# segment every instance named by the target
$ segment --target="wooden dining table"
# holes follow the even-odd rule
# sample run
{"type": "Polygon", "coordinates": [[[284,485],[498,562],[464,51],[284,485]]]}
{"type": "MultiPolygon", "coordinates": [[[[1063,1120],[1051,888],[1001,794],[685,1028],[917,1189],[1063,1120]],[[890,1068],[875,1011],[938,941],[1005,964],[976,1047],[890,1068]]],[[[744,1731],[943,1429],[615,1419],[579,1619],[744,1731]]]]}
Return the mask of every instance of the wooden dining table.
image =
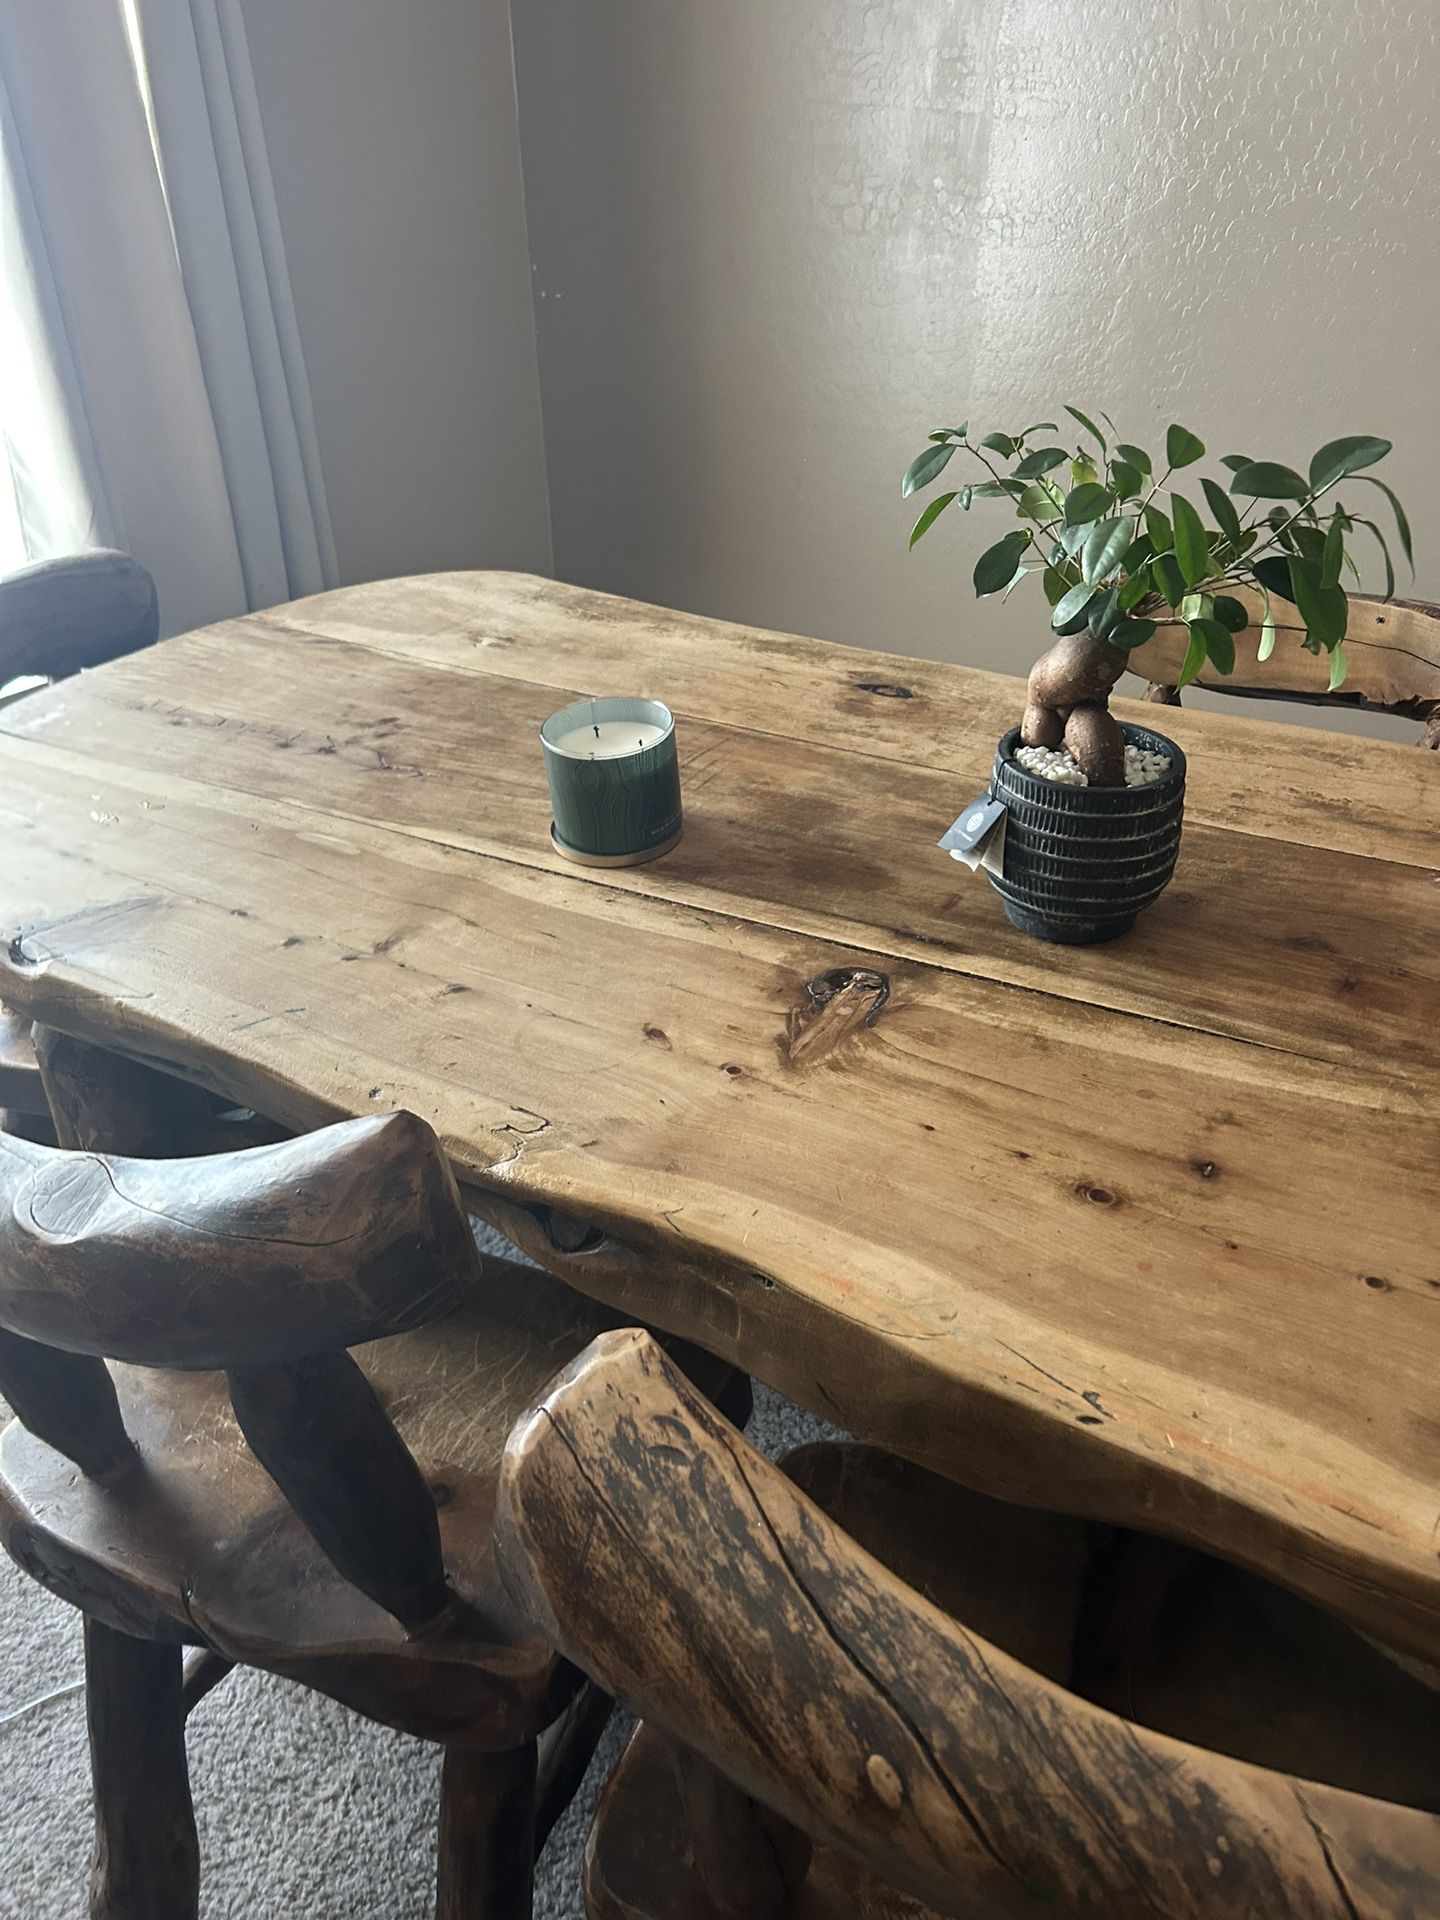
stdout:
{"type": "Polygon", "coordinates": [[[938,835],[987,780],[997,738],[1019,715],[1018,680],[676,613],[523,575],[470,572],[352,587],[189,634],[0,710],[0,999],[40,1021],[166,1068],[298,1129],[347,1115],[408,1107],[437,1128],[474,1209],[575,1286],[640,1320],[698,1341],[836,1424],[987,1492],[1177,1537],[1266,1572],[1423,1664],[1440,1658],[1440,764],[1406,746],[1180,709],[1163,720],[1190,760],[1185,833],[1174,884],[1123,940],[1096,948],[1049,947],[1009,927],[990,888],[937,849],[938,835]],[[582,869],[552,850],[538,726],[580,694],[662,698],[676,712],[686,827],[668,857],[627,870],[582,869]]]}

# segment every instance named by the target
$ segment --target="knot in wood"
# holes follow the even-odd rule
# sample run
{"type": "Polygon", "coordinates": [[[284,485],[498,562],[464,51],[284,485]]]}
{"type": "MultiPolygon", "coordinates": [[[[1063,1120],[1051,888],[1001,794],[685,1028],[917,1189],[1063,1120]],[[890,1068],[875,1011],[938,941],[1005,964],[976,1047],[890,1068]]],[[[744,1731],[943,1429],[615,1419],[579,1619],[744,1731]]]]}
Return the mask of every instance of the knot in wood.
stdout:
{"type": "Polygon", "coordinates": [[[849,1036],[875,1025],[890,996],[890,976],[872,968],[831,968],[805,983],[805,1006],[790,1013],[780,1044],[782,1058],[793,1067],[812,1065],[832,1054],[849,1036]]]}
{"type": "Polygon", "coordinates": [[[893,1764],[879,1754],[872,1754],[867,1757],[865,1769],[868,1782],[876,1797],[884,1807],[893,1812],[899,1810],[904,1799],[903,1784],[900,1776],[893,1764]]]}
{"type": "Polygon", "coordinates": [[[812,1010],[818,1012],[829,1004],[837,995],[853,991],[872,992],[875,996],[874,1003],[863,1019],[866,1026],[874,1025],[890,994],[889,976],[878,970],[862,968],[834,968],[820,974],[806,984],[806,994],[812,1010]]]}

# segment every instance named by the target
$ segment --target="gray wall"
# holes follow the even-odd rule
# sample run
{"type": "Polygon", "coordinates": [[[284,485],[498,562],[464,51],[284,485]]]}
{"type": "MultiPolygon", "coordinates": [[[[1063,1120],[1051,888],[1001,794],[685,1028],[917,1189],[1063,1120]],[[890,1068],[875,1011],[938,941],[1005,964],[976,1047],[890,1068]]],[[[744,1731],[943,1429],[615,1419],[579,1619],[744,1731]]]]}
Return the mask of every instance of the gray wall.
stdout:
{"type": "Polygon", "coordinates": [[[930,426],[969,421],[1016,429],[1067,400],[1112,411],[1131,438],[1156,440],[1177,416],[1212,444],[1298,462],[1338,433],[1379,432],[1398,444],[1384,472],[1414,507],[1422,594],[1440,598],[1429,452],[1440,436],[1440,226],[1436,198],[1435,99],[1440,10],[1408,0],[1297,0],[1279,9],[1244,0],[971,0],[520,0],[515,29],[556,559],[560,576],[718,615],[1023,672],[1045,634],[1039,595],[975,607],[968,570],[1004,524],[954,514],[908,557],[898,476],[930,426]]]}
{"type": "Polygon", "coordinates": [[[551,553],[507,0],[242,0],[308,372],[342,578],[347,581],[451,567],[497,566],[549,571],[551,553]]]}

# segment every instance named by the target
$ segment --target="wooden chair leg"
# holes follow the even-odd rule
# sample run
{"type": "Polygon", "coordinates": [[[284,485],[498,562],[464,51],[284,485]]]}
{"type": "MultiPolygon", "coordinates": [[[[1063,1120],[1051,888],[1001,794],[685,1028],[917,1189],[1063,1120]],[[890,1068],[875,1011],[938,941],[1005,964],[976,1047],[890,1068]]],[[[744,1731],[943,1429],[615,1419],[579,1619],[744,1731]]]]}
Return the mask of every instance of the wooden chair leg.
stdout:
{"type": "Polygon", "coordinates": [[[436,1920],[531,1920],[537,1751],[533,1742],[503,1753],[488,1753],[457,1746],[447,1748],[442,1770],[436,1920]]]}
{"type": "Polygon", "coordinates": [[[90,1901],[91,1920],[198,1920],[199,1858],[184,1743],[181,1691],[182,1651],[178,1646],[140,1640],[87,1617],[85,1624],[87,1705],[95,1810],[95,1842],[90,1901]]]}
{"type": "Polygon", "coordinates": [[[614,1700],[589,1680],[582,1685],[561,1716],[542,1735],[538,1745],[534,1854],[538,1858],[554,1825],[578,1791],[613,1711],[614,1700]]]}

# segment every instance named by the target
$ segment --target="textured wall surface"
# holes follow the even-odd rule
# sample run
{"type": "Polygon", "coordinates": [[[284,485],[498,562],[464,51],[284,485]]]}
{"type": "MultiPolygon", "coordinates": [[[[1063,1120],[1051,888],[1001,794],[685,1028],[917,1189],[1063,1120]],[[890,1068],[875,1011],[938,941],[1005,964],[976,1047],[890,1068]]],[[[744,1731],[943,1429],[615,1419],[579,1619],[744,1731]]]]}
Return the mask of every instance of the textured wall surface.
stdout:
{"type": "Polygon", "coordinates": [[[1426,458],[1440,431],[1440,188],[1436,181],[1440,8],[1398,0],[1295,0],[1283,9],[1231,0],[643,0],[524,0],[514,22],[558,573],[564,577],[728,617],[1023,672],[1044,637],[1040,596],[975,607],[968,579],[974,556],[1009,523],[954,514],[908,557],[898,476],[930,426],[968,419],[1015,430],[1064,401],[1110,410],[1131,438],[1155,440],[1177,416],[1212,446],[1303,463],[1317,444],[1342,432],[1379,432],[1398,444],[1383,472],[1411,503],[1420,557],[1415,592],[1440,599],[1440,528],[1426,458]]]}
{"type": "Polygon", "coordinates": [[[307,366],[342,578],[348,581],[452,567],[497,566],[549,571],[550,543],[507,0],[242,0],[307,366]]]}

